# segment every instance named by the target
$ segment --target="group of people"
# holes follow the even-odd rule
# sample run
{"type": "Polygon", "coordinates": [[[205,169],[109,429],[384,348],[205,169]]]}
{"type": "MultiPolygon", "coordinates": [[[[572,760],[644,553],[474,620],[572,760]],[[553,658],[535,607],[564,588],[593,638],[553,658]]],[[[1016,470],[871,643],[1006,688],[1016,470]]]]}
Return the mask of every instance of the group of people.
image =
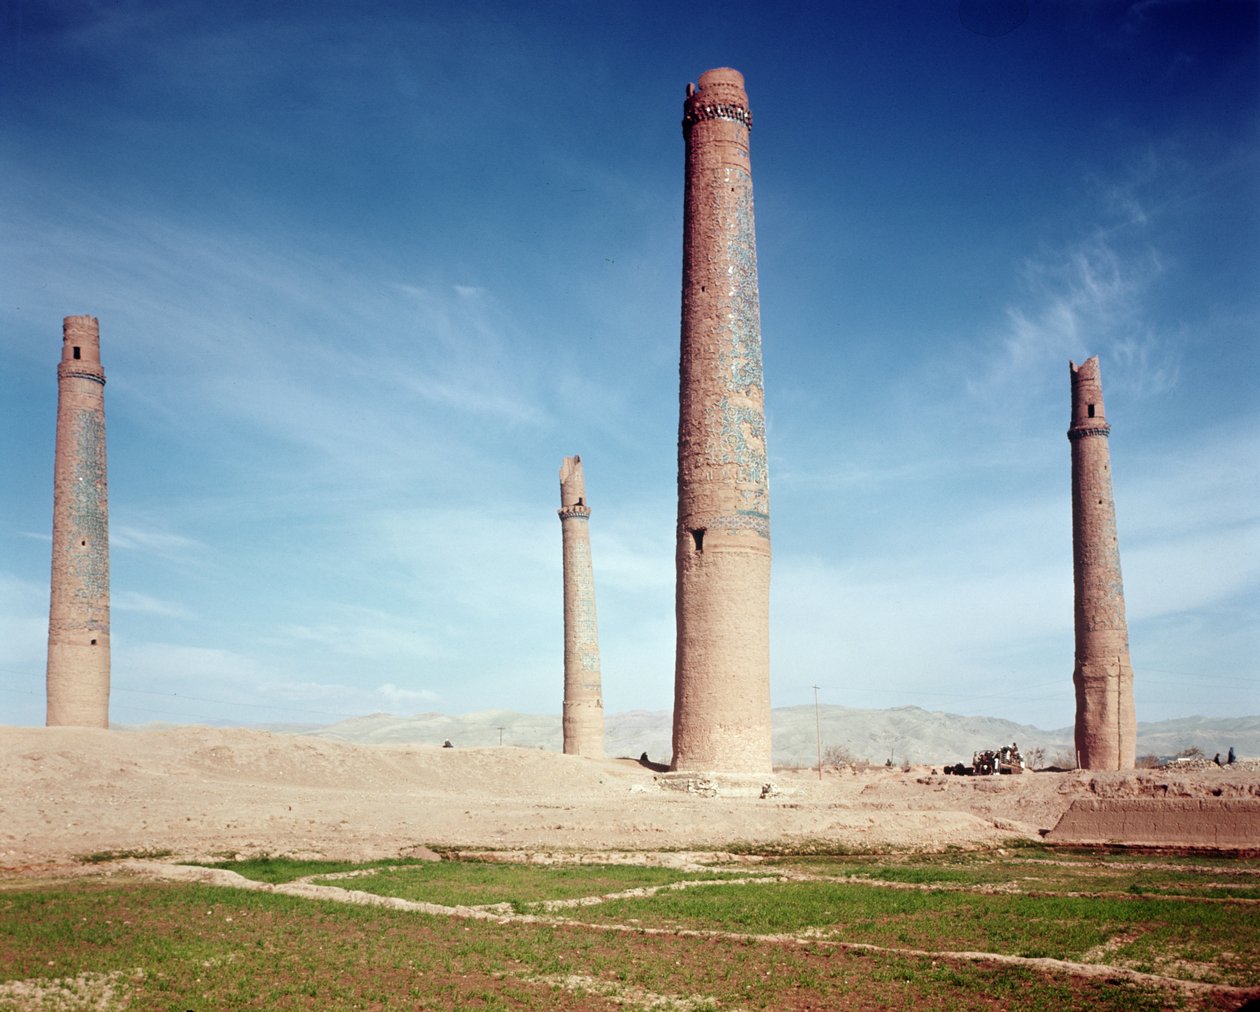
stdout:
{"type": "Polygon", "coordinates": [[[1223,761],[1219,752],[1214,757],[1214,761],[1218,767],[1226,765],[1233,765],[1236,761],[1236,755],[1234,747],[1231,746],[1228,750],[1228,755],[1227,760],[1223,761]]]}

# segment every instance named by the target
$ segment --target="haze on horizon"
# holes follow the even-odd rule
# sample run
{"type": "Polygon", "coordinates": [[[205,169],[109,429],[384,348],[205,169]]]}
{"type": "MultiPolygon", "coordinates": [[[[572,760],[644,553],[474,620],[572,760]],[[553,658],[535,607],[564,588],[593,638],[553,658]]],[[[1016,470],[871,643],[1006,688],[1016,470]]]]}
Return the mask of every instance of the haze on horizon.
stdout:
{"type": "Polygon", "coordinates": [[[774,553],[771,635],[773,706],[822,702],[863,709],[907,705],[1057,728],[1073,722],[1068,361],[1101,356],[1139,721],[1260,713],[1260,13],[1246,0],[1006,3],[700,4],[468,3],[245,3],[19,0],[0,13],[0,164],[9,198],[0,214],[0,724],[43,724],[57,362],[64,315],[100,318],[109,453],[114,721],[329,722],[367,712],[560,711],[563,672],[558,465],[580,453],[586,474],[607,712],[672,706],[674,537],[683,146],[679,123],[686,84],[711,66],[739,68],[750,93],[774,553]]]}

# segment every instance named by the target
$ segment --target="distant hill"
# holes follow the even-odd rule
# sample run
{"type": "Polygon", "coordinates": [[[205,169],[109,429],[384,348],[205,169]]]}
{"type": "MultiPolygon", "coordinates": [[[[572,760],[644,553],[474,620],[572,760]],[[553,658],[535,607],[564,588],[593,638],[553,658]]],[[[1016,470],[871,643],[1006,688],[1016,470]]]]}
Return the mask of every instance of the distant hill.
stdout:
{"type": "MultiPolygon", "coordinates": [[[[969,761],[973,752],[1017,741],[1024,752],[1044,747],[1047,761],[1072,754],[1072,727],[1046,730],[997,718],[955,715],[908,706],[878,711],[823,705],[819,710],[822,746],[843,746],[856,758],[878,763],[885,761],[940,764],[969,761]]],[[[360,743],[385,744],[453,742],[458,748],[503,745],[558,751],[563,747],[560,715],[523,714],[505,709],[452,716],[432,712],[405,717],[378,713],[320,727],[305,725],[272,725],[269,729],[360,743]]],[[[1172,755],[1187,747],[1198,746],[1209,756],[1233,746],[1240,757],[1260,757],[1260,715],[1231,718],[1190,717],[1138,725],[1138,754],[1172,755]]],[[[671,715],[669,711],[633,711],[606,715],[605,751],[607,755],[637,757],[645,751],[653,761],[668,762],[671,756],[671,715]]],[[[817,761],[817,735],[814,706],[806,705],[773,710],[773,757],[776,765],[812,767],[817,761]]]]}

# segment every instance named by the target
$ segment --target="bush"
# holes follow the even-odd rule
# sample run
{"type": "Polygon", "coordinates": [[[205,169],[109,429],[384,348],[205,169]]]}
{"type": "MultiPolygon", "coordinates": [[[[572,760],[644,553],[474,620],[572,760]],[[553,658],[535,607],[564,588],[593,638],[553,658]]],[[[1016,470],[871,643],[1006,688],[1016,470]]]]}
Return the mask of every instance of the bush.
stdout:
{"type": "Polygon", "coordinates": [[[872,764],[866,760],[855,756],[847,746],[832,745],[824,747],[822,764],[841,770],[848,769],[854,772],[866,771],[872,768],[872,764]]]}
{"type": "Polygon", "coordinates": [[[1070,752],[1062,752],[1052,758],[1050,764],[1054,769],[1069,770],[1077,769],[1077,761],[1074,753],[1070,752]]]}

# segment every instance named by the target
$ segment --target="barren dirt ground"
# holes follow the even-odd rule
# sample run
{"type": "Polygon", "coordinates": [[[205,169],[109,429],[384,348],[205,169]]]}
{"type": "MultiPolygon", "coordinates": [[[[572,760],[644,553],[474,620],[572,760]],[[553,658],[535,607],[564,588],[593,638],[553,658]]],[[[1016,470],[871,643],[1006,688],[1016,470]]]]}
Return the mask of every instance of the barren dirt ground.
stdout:
{"type": "Polygon", "coordinates": [[[792,844],[815,840],[841,845],[928,848],[985,846],[1018,837],[1039,839],[1076,798],[1260,798],[1260,772],[1246,767],[1114,773],[1044,773],[982,778],[944,776],[926,767],[839,771],[775,771],[771,797],[703,797],[659,787],[657,775],[628,759],[597,761],[520,748],[445,749],[428,746],[365,746],[260,731],[191,727],[146,732],[0,727],[0,868],[33,870],[100,852],[170,851],[173,858],[262,853],[361,859],[398,856],[422,847],[621,850],[722,849],[737,844],[792,844]]]}

